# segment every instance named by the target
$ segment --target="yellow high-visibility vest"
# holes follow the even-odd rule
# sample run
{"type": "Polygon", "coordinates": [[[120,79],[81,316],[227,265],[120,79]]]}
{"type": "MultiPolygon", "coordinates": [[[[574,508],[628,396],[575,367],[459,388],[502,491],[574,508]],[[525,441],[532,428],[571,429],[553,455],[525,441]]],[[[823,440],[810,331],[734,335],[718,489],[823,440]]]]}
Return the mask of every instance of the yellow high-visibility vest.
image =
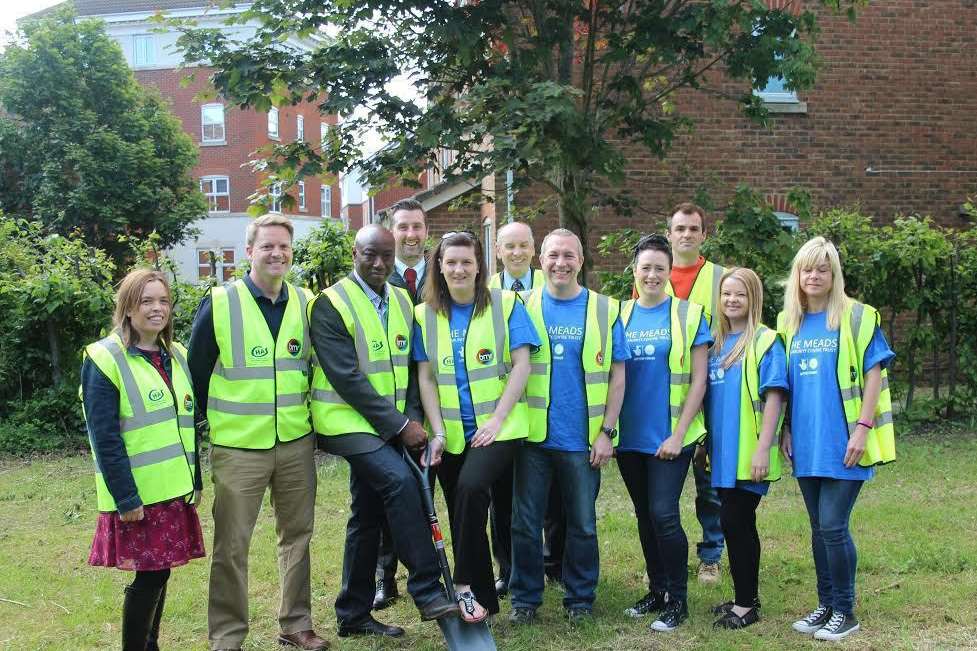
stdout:
{"type": "MultiPolygon", "coordinates": [[[[721,278],[728,269],[706,260],[695,277],[689,296],[685,299],[703,307],[707,322],[710,326],[713,313],[715,312],[719,294],[721,278]]],[[[671,296],[676,296],[670,279],[665,285],[665,292],[671,296]]]]}
{"type": "Polygon", "coordinates": [[[272,336],[260,308],[242,279],[211,289],[215,338],[219,347],[219,356],[210,379],[207,409],[211,442],[215,445],[248,449],[270,449],[279,440],[286,443],[311,433],[309,404],[311,344],[306,309],[311,296],[308,290],[284,283],[281,291],[289,292],[285,311],[277,339],[272,336]]]}
{"type": "MultiPolygon", "coordinates": [[[[194,490],[196,451],[194,421],[194,400],[192,386],[184,347],[175,341],[168,351],[172,359],[171,390],[156,368],[142,356],[129,353],[118,333],[114,332],[101,340],[85,347],[85,354],[119,391],[120,432],[140,499],[145,506],[192,494],[194,490]]],[[[118,510],[96,461],[96,497],[99,511],[108,512],[118,510]]]]}

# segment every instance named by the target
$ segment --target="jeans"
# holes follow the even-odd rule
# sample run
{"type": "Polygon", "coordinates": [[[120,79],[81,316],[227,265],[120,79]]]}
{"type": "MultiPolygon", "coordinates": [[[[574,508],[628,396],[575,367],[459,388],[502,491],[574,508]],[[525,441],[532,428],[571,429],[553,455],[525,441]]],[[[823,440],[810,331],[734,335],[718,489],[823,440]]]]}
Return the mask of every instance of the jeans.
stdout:
{"type": "Polygon", "coordinates": [[[693,472],[696,488],[695,511],[702,530],[702,541],[697,544],[697,555],[702,563],[715,564],[720,562],[724,545],[724,539],[721,525],[720,510],[720,500],[716,489],[711,486],[711,472],[693,464],[693,472]]]}
{"type": "Polygon", "coordinates": [[[649,454],[636,452],[618,452],[617,464],[635,509],[638,524],[639,538],[645,560],[650,590],[654,592],[668,592],[671,599],[685,601],[687,597],[688,563],[688,539],[681,525],[679,502],[691,460],[693,447],[689,445],[675,459],[666,461],[649,454]]]}
{"type": "Polygon", "coordinates": [[[542,602],[544,579],[542,531],[552,481],[558,484],[567,521],[563,559],[564,607],[590,609],[593,605],[599,574],[599,557],[595,503],[600,489],[600,471],[590,467],[589,452],[565,452],[526,445],[517,453],[514,468],[514,485],[512,527],[512,574],[510,580],[512,607],[536,609],[542,602]]]}
{"type": "Polygon", "coordinates": [[[849,530],[850,515],[863,482],[859,480],[846,480],[812,477],[802,477],[797,479],[810,518],[812,534],[811,539],[817,579],[817,588],[819,603],[831,607],[834,611],[849,615],[853,614],[857,560],[856,548],[849,530]]]}
{"type": "Polygon", "coordinates": [[[419,483],[396,447],[388,444],[375,451],[345,457],[350,466],[351,511],[347,526],[343,565],[342,583],[335,605],[338,624],[347,626],[358,625],[370,615],[375,591],[375,573],[380,533],[384,517],[390,526],[394,551],[408,570],[407,590],[420,608],[441,596],[440,569],[431,538],[431,532],[422,503],[419,483]]]}

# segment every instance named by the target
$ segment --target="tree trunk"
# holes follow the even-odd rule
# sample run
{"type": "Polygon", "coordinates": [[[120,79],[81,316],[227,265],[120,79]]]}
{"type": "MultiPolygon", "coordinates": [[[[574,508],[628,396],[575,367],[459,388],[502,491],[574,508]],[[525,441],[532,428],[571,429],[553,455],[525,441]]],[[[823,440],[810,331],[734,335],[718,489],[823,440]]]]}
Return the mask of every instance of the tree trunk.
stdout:
{"type": "Polygon", "coordinates": [[[958,260],[958,250],[955,245],[951,256],[950,277],[950,302],[948,312],[949,329],[947,346],[948,360],[948,398],[945,417],[950,418],[955,417],[954,402],[957,379],[957,346],[958,310],[960,299],[957,270],[958,260]]]}
{"type": "Polygon", "coordinates": [[[558,199],[558,205],[560,226],[577,234],[580,239],[583,250],[583,263],[579,279],[580,285],[589,286],[588,278],[593,267],[588,245],[589,226],[588,219],[590,215],[589,192],[580,187],[579,179],[571,172],[566,172],[562,175],[560,186],[562,190],[558,199]]]}
{"type": "Polygon", "coordinates": [[[60,386],[63,376],[61,365],[59,345],[59,340],[54,319],[49,317],[46,323],[52,370],[52,379],[55,386],[60,386]]]}

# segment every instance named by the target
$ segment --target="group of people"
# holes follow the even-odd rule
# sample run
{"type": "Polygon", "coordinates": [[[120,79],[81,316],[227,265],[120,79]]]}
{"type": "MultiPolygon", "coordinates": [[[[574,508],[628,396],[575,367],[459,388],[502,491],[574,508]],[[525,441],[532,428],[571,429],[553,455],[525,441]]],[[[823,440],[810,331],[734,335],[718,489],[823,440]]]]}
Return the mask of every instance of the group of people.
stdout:
{"type": "Polygon", "coordinates": [[[156,650],[170,569],[205,555],[196,506],[201,492],[200,432],[209,430],[214,497],[208,626],[211,649],[240,649],[248,632],[248,562],[251,537],[266,489],[275,513],[281,590],[279,642],[302,649],[328,648],[311,623],[310,551],[316,491],[315,444],[349,462],[351,498],[340,589],[335,605],[339,636],[405,634],[371,614],[397,599],[396,563],[407,567],[407,589],[424,621],[453,616],[473,625],[499,612],[499,598],[511,595],[510,623],[531,625],[542,602],[546,576],[562,583],[565,614],[572,623],[592,618],[600,567],[596,507],[603,467],[614,457],[634,507],[649,589],[624,614],[650,618],[652,631],[671,631],[687,620],[688,541],[680,519],[679,501],[690,465],[696,468],[697,510],[704,529],[699,577],[715,580],[724,538],[735,595],[712,609],[716,628],[740,629],[759,621],[760,548],[755,516],[761,498],[781,475],[781,454],[792,463],[810,520],[818,604],[792,627],[817,639],[840,640],[859,628],[854,609],[856,553],[848,522],[858,493],[877,465],[895,459],[887,367],[893,357],[873,308],[846,297],[839,253],[827,239],[813,238],[794,257],[776,330],[762,324],[763,285],[752,270],[708,263],[699,253],[706,236],[706,214],[694,204],[680,204],[669,216],[666,235],[643,236],[633,251],[634,299],[621,302],[580,285],[584,249],[575,233],[556,228],[540,244],[539,269],[530,268],[536,247],[528,224],[510,223],[499,229],[496,251],[505,268],[490,278],[478,236],[449,231],[426,253],[427,219],[420,203],[407,199],[391,208],[391,229],[369,224],[355,234],[352,273],[316,296],[284,280],[292,261],[292,225],[284,215],[269,213],[247,226],[248,274],[212,290],[197,310],[188,350],[173,340],[172,303],[167,277],[151,270],[132,271],[120,284],[111,334],[85,348],[81,393],[95,462],[99,517],[89,563],[136,572],[123,597],[123,649],[156,650]],[[420,492],[406,455],[435,472],[448,505],[456,602],[447,597],[420,492]]]}

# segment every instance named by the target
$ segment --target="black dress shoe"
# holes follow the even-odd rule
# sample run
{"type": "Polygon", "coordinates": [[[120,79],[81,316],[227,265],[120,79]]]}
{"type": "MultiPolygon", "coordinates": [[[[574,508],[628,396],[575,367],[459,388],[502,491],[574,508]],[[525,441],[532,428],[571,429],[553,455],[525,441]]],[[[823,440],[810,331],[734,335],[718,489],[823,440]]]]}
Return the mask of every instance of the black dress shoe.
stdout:
{"type": "Polygon", "coordinates": [[[422,621],[428,621],[440,619],[447,616],[458,616],[460,611],[457,603],[453,602],[444,595],[440,595],[429,603],[418,607],[420,612],[422,621]]]}
{"type": "Polygon", "coordinates": [[[508,581],[505,577],[501,577],[495,581],[495,589],[498,599],[504,599],[508,594],[508,581]]]}
{"type": "Polygon", "coordinates": [[[396,580],[383,580],[377,583],[373,606],[373,610],[382,610],[392,605],[399,595],[396,580]]]}
{"type": "Polygon", "coordinates": [[[405,632],[403,628],[384,624],[369,616],[361,622],[353,625],[340,625],[337,632],[339,637],[362,636],[374,636],[397,637],[403,636],[405,632]]]}

